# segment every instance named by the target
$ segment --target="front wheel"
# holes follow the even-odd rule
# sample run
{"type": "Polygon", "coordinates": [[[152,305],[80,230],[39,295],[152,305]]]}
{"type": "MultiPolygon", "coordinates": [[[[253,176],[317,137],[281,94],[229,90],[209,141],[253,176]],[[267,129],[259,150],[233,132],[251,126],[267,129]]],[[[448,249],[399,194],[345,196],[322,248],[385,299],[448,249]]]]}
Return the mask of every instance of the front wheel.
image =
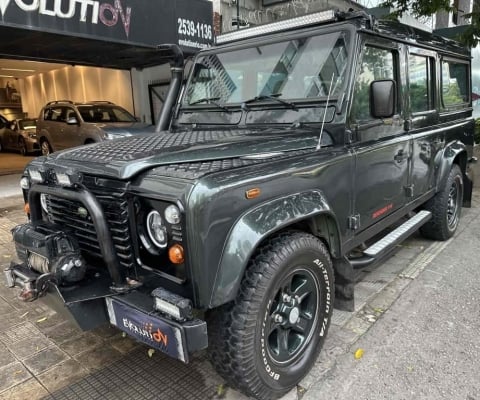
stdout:
{"type": "Polygon", "coordinates": [[[444,187],[431,199],[426,204],[425,209],[432,212],[432,218],[424,225],[419,229],[423,236],[436,240],[446,240],[453,236],[458,226],[463,202],[463,175],[458,165],[454,164],[450,171],[444,187]]]}
{"type": "Polygon", "coordinates": [[[324,342],[333,310],[334,294],[334,281],[332,265],[328,251],[320,240],[312,235],[301,232],[290,232],[275,236],[259,249],[250,262],[244,277],[236,301],[212,312],[209,320],[210,358],[217,371],[231,386],[236,387],[248,395],[261,399],[272,399],[280,397],[300,382],[313,365],[324,342]]]}
{"type": "Polygon", "coordinates": [[[40,146],[41,148],[41,152],[43,156],[47,156],[52,153],[52,149],[48,141],[49,140],[43,139],[40,146]]]}

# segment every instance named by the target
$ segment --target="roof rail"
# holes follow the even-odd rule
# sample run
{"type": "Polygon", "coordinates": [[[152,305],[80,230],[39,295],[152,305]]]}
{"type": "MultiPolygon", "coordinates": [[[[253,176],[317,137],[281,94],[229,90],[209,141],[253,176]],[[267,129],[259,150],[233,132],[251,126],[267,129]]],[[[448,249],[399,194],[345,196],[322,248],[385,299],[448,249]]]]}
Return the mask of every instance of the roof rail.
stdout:
{"type": "Polygon", "coordinates": [[[53,105],[51,104],[65,103],[74,104],[74,102],[70,100],[55,100],[53,101],[47,102],[46,106],[53,105]]]}

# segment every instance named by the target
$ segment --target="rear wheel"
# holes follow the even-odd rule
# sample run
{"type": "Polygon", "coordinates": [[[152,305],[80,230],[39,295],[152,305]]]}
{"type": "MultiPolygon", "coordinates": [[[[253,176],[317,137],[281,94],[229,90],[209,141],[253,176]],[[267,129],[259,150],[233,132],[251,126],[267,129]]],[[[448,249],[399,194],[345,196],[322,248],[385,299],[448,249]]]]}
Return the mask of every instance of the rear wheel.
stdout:
{"type": "Polygon", "coordinates": [[[47,156],[52,153],[52,149],[47,139],[43,139],[41,142],[40,146],[41,148],[41,152],[43,156],[47,156]]]}
{"type": "Polygon", "coordinates": [[[431,199],[427,202],[425,208],[432,213],[432,218],[424,225],[419,229],[423,236],[436,240],[446,240],[453,236],[458,226],[463,200],[463,178],[462,173],[458,165],[454,164],[451,169],[444,187],[431,199]]]}
{"type": "Polygon", "coordinates": [[[253,397],[261,399],[272,399],[280,397],[297,384],[309,371],[316,359],[325,339],[333,310],[334,285],[332,265],[328,251],[318,238],[302,232],[289,232],[274,237],[258,250],[248,266],[236,300],[218,310],[214,310],[209,318],[210,358],[216,369],[230,385],[253,397]]]}
{"type": "Polygon", "coordinates": [[[27,150],[26,143],[23,137],[20,137],[18,141],[18,146],[20,153],[22,156],[26,156],[27,154],[27,150]]]}

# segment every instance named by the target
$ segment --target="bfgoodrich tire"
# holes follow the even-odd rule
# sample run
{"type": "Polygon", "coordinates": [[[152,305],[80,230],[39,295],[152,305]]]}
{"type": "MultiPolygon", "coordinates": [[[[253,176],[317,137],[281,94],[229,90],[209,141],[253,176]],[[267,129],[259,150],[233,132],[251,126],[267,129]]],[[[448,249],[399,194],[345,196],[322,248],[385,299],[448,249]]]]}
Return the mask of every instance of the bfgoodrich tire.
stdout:
{"type": "Polygon", "coordinates": [[[454,164],[450,171],[444,187],[431,199],[426,204],[425,209],[432,212],[432,218],[424,225],[419,229],[423,236],[436,240],[446,240],[453,236],[458,226],[463,200],[463,178],[462,173],[458,165],[454,164]]]}
{"type": "Polygon", "coordinates": [[[209,354],[213,365],[230,386],[235,387],[250,396],[260,399],[274,399],[280,397],[293,387],[303,378],[313,365],[323,344],[330,323],[334,300],[334,278],[330,256],[325,246],[317,237],[301,232],[289,232],[275,236],[259,249],[251,260],[244,277],[236,300],[210,313],[209,320],[209,354]]]}

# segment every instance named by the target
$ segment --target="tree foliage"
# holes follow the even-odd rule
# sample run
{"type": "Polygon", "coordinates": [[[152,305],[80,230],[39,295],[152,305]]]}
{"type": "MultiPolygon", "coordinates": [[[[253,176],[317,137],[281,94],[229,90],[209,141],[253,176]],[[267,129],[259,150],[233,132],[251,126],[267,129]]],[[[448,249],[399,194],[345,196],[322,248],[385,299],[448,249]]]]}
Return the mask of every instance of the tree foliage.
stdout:
{"type": "MultiPolygon", "coordinates": [[[[411,15],[415,17],[427,17],[432,15],[439,11],[452,12],[457,11],[450,0],[387,0],[381,5],[395,10],[390,15],[390,17],[395,18],[399,17],[408,12],[411,15]]],[[[464,14],[465,18],[471,22],[457,39],[463,43],[471,47],[475,47],[480,40],[480,0],[474,0],[472,10],[469,14],[464,14]]]]}

